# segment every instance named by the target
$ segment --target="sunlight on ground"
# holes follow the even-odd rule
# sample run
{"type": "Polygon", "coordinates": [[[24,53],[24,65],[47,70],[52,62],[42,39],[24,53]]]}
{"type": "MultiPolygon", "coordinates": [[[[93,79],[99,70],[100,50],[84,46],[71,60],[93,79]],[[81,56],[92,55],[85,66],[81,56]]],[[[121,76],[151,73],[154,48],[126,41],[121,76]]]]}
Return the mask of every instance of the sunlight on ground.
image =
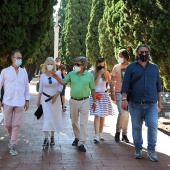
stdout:
{"type": "MultiPolygon", "coordinates": [[[[115,104],[114,105],[115,111],[115,115],[111,116],[107,116],[105,119],[104,133],[108,133],[114,137],[116,129],[117,116],[118,114],[117,108],[115,104]]],[[[158,132],[158,140],[156,150],[160,152],[165,154],[170,155],[170,153],[168,149],[167,150],[167,146],[169,146],[170,141],[170,137],[169,137],[161,132],[159,130],[158,132]]],[[[143,147],[146,148],[147,148],[147,128],[144,123],[142,128],[143,142],[143,147]]],[[[129,117],[128,134],[128,136],[131,143],[133,143],[132,135],[132,131],[131,120],[129,117]]],[[[70,88],[68,85],[66,88],[66,103],[68,110],[69,108],[70,90],[70,88]]],[[[35,87],[36,82],[34,82],[34,83],[30,85],[30,93],[35,94],[39,94],[36,91],[36,85],[35,87]]],[[[95,122],[94,121],[94,116],[89,116],[89,121],[95,122]]],[[[65,135],[64,133],[62,134],[58,134],[61,135],[65,135]]]]}

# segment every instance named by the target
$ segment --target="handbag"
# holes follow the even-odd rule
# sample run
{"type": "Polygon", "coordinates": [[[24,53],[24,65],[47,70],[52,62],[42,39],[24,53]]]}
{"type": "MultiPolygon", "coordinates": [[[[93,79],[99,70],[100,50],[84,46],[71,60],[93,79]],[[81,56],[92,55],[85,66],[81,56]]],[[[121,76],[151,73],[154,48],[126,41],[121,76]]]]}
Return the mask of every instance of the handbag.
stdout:
{"type": "Polygon", "coordinates": [[[96,93],[96,99],[99,100],[102,98],[102,94],[97,92],[96,93]]]}
{"type": "Polygon", "coordinates": [[[43,111],[42,105],[40,105],[37,110],[36,110],[34,114],[37,118],[37,120],[40,119],[41,115],[42,117],[43,111]]]}
{"type": "Polygon", "coordinates": [[[134,82],[138,80],[142,77],[143,74],[145,69],[143,69],[142,73],[139,75],[141,76],[139,76],[130,82],[130,85],[129,90],[127,94],[127,101],[129,101],[131,94],[134,82]]]}

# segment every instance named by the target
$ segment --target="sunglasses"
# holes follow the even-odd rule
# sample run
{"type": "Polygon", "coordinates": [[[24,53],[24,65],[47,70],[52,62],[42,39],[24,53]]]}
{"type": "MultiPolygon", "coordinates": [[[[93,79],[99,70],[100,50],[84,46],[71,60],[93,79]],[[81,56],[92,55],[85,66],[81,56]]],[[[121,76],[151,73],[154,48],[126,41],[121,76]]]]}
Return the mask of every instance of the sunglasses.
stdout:
{"type": "Polygon", "coordinates": [[[146,53],[144,54],[149,54],[149,51],[141,51],[138,53],[142,54],[146,53]]]}
{"type": "Polygon", "coordinates": [[[80,66],[84,64],[74,63],[75,66],[80,66]]]}
{"type": "Polygon", "coordinates": [[[49,79],[49,84],[52,84],[52,78],[51,77],[47,78],[49,79]]]}

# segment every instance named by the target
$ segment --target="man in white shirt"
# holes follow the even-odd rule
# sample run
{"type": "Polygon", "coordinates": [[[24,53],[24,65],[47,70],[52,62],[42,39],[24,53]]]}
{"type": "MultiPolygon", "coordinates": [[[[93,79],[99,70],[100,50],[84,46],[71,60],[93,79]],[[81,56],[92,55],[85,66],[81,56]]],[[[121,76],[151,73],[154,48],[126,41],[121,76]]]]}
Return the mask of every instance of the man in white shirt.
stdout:
{"type": "Polygon", "coordinates": [[[29,85],[28,76],[26,70],[20,67],[22,63],[22,56],[20,51],[14,51],[11,55],[12,65],[6,68],[5,68],[1,71],[0,80],[0,92],[3,86],[4,92],[2,104],[0,100],[0,107],[1,109],[3,103],[4,121],[4,125],[10,138],[9,145],[7,146],[11,149],[10,150],[11,155],[17,155],[18,153],[16,149],[16,148],[18,141],[19,131],[21,123],[23,111],[28,109],[29,107],[29,98],[30,100],[29,91],[29,85]]]}

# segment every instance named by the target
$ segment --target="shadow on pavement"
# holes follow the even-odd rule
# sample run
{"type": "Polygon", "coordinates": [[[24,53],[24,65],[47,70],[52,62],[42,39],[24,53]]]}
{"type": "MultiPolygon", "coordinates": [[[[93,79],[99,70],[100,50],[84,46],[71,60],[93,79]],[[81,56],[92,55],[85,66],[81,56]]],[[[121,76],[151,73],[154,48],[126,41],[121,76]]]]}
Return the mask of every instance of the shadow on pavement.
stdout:
{"type": "MultiPolygon", "coordinates": [[[[74,138],[69,113],[68,96],[67,101],[67,111],[63,113],[63,132],[59,134],[55,134],[55,145],[44,150],[42,150],[43,137],[42,126],[42,119],[36,120],[34,113],[36,109],[37,93],[33,90],[31,90],[31,96],[30,107],[28,111],[24,113],[22,127],[21,127],[19,140],[17,148],[20,154],[16,156],[10,156],[8,146],[8,138],[5,129],[1,124],[0,129],[0,153],[2,158],[0,161],[0,169],[3,170],[48,170],[165,170],[170,169],[170,150],[168,144],[165,149],[161,147],[158,147],[157,152],[159,158],[159,162],[154,163],[149,160],[146,154],[146,146],[143,150],[143,159],[138,160],[133,157],[134,152],[134,148],[132,142],[132,138],[130,134],[130,127],[129,130],[129,138],[131,143],[127,144],[122,142],[116,143],[114,140],[115,127],[117,115],[111,116],[106,117],[104,132],[103,137],[104,135],[105,140],[101,141],[97,144],[94,144],[93,139],[94,134],[93,117],[91,116],[89,117],[87,141],[86,146],[87,152],[85,153],[80,152],[76,147],[71,145],[74,138]],[[165,154],[164,150],[169,150],[169,154],[165,154]]],[[[162,137],[157,139],[163,144],[157,144],[160,146],[164,145],[165,146],[169,139],[169,137],[167,141],[162,137]]],[[[30,88],[34,88],[36,86],[31,84],[30,88]]],[[[69,97],[68,90],[67,92],[69,97]]]]}

